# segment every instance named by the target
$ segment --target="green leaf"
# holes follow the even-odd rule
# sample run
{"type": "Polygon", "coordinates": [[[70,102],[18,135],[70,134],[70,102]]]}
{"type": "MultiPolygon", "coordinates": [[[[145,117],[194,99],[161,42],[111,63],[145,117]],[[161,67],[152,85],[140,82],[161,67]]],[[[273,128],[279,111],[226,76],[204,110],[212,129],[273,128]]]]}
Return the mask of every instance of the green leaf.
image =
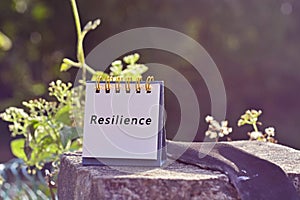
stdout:
{"type": "Polygon", "coordinates": [[[40,146],[37,148],[33,149],[32,155],[31,159],[27,162],[29,165],[37,167],[39,169],[41,169],[45,163],[54,161],[54,160],[58,159],[58,155],[61,153],[58,148],[57,144],[52,142],[51,144],[40,146]]]}
{"type": "Polygon", "coordinates": [[[71,151],[77,151],[81,149],[82,147],[82,138],[77,138],[79,139],[74,140],[71,145],[69,149],[71,151]]]}
{"type": "Polygon", "coordinates": [[[26,155],[24,151],[25,143],[25,139],[23,138],[19,138],[21,139],[16,139],[11,142],[11,148],[13,155],[26,161],[27,159],[26,155]]]}
{"type": "MultiPolygon", "coordinates": [[[[31,119],[33,120],[30,120],[31,125],[34,130],[37,129],[40,124],[41,123],[37,120],[35,119],[31,119]]],[[[31,128],[31,127],[30,126],[30,128],[31,128]]]]}
{"type": "Polygon", "coordinates": [[[40,139],[39,143],[39,147],[43,149],[44,150],[46,150],[48,146],[52,145],[50,144],[55,144],[55,142],[51,136],[49,135],[48,135],[44,136],[44,137],[40,139]]]}
{"type": "Polygon", "coordinates": [[[94,81],[98,80],[98,78],[101,78],[101,80],[105,80],[108,76],[109,78],[109,75],[101,71],[96,71],[95,75],[94,73],[91,80],[94,81]]]}
{"type": "Polygon", "coordinates": [[[124,57],[123,60],[125,63],[132,65],[136,63],[139,59],[140,57],[138,53],[134,53],[136,54],[129,55],[124,57]]]}
{"type": "Polygon", "coordinates": [[[62,63],[60,67],[60,71],[63,71],[61,72],[69,70],[72,66],[68,64],[64,63],[62,63]]]}
{"type": "Polygon", "coordinates": [[[59,134],[60,133],[61,142],[64,148],[66,147],[68,143],[75,139],[79,137],[78,133],[75,127],[65,126],[60,130],[59,134]]]}
{"type": "Polygon", "coordinates": [[[123,67],[122,62],[119,60],[114,61],[111,65],[113,66],[110,67],[110,71],[111,71],[110,75],[115,76],[119,76],[121,74],[123,67]]]}
{"type": "Polygon", "coordinates": [[[80,68],[80,64],[73,61],[67,58],[64,58],[60,67],[60,71],[65,71],[69,70],[72,66],[75,66],[80,68]]]}
{"type": "Polygon", "coordinates": [[[60,109],[58,111],[55,115],[55,119],[58,121],[63,123],[67,125],[71,125],[72,121],[71,123],[70,114],[70,105],[65,105],[67,106],[64,106],[60,109]]]}

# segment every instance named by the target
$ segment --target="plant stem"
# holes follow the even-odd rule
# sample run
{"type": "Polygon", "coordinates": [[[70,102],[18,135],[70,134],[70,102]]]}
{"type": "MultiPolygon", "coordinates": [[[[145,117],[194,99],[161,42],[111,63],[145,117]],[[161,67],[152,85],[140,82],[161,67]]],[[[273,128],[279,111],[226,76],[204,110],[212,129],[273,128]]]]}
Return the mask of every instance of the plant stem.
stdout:
{"type": "Polygon", "coordinates": [[[47,184],[50,192],[51,198],[53,200],[57,199],[55,197],[55,192],[53,190],[53,186],[51,182],[52,178],[50,174],[48,174],[47,177],[48,179],[47,184]]]}
{"type": "MultiPolygon", "coordinates": [[[[55,198],[55,194],[52,188],[52,186],[51,185],[49,185],[49,183],[48,183],[48,186],[50,191],[51,197],[52,200],[55,200],[56,198],[55,198]]],[[[52,184],[50,183],[50,184],[52,184]]]]}
{"type": "Polygon", "coordinates": [[[256,123],[254,123],[252,124],[255,132],[258,132],[258,129],[256,123]]]}
{"type": "Polygon", "coordinates": [[[84,54],[83,47],[83,38],[84,40],[82,33],[81,24],[79,16],[78,7],[77,9],[76,1],[74,0],[69,0],[71,1],[72,11],[74,16],[75,24],[77,32],[77,58],[82,67],[82,81],[85,82],[86,80],[86,67],[84,54]]]}
{"type": "MultiPolygon", "coordinates": [[[[67,63],[73,66],[73,67],[82,68],[83,68],[81,63],[72,61],[73,60],[68,59],[67,63]]],[[[87,71],[93,75],[97,72],[96,71],[85,63],[84,64],[84,65],[87,71]]]]}
{"type": "Polygon", "coordinates": [[[87,68],[85,69],[93,75],[96,74],[96,71],[85,63],[84,65],[86,66],[83,68],[87,68]]]}
{"type": "Polygon", "coordinates": [[[77,7],[76,2],[75,0],[71,0],[71,4],[74,17],[75,21],[76,28],[77,32],[77,35],[80,36],[81,34],[81,25],[78,11],[77,7]]]}

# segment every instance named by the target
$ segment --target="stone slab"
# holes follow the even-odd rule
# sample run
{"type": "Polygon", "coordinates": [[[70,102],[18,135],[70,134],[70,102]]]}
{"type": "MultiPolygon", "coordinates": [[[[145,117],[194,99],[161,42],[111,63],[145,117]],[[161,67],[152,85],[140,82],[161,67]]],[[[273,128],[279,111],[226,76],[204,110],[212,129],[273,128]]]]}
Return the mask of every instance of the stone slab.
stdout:
{"type": "MultiPolygon", "coordinates": [[[[231,185],[227,176],[217,171],[205,170],[191,165],[187,165],[170,160],[168,160],[167,164],[160,168],[148,167],[118,167],[96,166],[82,166],[82,162],[81,153],[64,154],[61,158],[61,165],[58,177],[58,196],[60,200],[68,199],[151,199],[231,199],[239,199],[238,195],[234,187],[231,185]]],[[[226,143],[233,145],[259,157],[270,161],[280,166],[286,172],[293,182],[300,195],[300,151],[282,145],[252,141],[235,141],[226,143]]]]}

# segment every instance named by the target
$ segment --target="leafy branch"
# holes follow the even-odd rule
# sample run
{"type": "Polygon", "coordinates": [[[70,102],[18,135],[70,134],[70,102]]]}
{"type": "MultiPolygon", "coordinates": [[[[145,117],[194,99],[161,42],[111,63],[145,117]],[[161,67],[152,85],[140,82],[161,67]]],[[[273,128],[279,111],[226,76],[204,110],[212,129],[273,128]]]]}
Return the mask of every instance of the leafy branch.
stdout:
{"type": "Polygon", "coordinates": [[[72,93],[70,89],[72,86],[70,83],[66,84],[59,80],[58,81],[50,83],[49,90],[49,95],[55,97],[57,101],[48,101],[44,99],[38,99],[27,101],[29,102],[24,101],[23,104],[27,109],[27,111],[21,108],[11,107],[7,109],[0,116],[4,120],[10,122],[9,128],[13,136],[21,135],[23,138],[16,139],[11,142],[12,151],[14,155],[24,160],[26,165],[35,167],[38,169],[42,169],[46,163],[52,162],[54,164],[59,161],[59,155],[64,152],[79,148],[77,139],[78,135],[76,131],[72,126],[72,120],[69,114],[70,108],[72,105],[72,93]]]}
{"type": "Polygon", "coordinates": [[[71,59],[65,58],[64,57],[63,62],[61,65],[61,71],[66,71],[72,67],[82,68],[82,83],[85,83],[86,79],[86,71],[87,71],[93,75],[96,74],[96,71],[86,64],[85,59],[85,57],[83,45],[84,39],[87,33],[92,30],[96,29],[100,24],[100,19],[96,19],[95,21],[89,21],[84,27],[82,31],[81,24],[78,9],[75,0],[70,0],[71,2],[72,9],[76,28],[77,36],[77,61],[72,61],[71,59]]]}

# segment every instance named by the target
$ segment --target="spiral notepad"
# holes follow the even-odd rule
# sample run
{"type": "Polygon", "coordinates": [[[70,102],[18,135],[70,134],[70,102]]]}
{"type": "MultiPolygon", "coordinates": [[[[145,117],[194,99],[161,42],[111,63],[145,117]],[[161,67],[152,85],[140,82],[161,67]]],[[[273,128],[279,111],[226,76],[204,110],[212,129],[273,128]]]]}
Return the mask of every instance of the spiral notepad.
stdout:
{"type": "Polygon", "coordinates": [[[164,89],[162,81],[154,81],[152,77],[148,77],[145,82],[140,79],[133,81],[127,78],[124,82],[119,78],[102,80],[86,82],[86,95],[84,125],[83,146],[83,165],[121,165],[144,166],[161,166],[166,158],[164,146],[165,141],[164,120],[164,89]]]}

